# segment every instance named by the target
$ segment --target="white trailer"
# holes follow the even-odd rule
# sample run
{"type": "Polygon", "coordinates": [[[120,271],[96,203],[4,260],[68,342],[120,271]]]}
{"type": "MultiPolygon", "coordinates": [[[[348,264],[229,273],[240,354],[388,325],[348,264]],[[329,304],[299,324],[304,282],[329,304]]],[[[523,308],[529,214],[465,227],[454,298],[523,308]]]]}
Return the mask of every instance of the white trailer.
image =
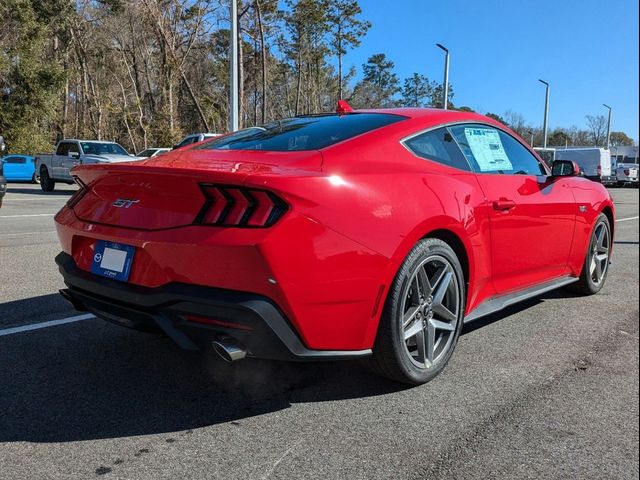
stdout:
{"type": "Polygon", "coordinates": [[[606,182],[612,178],[611,156],[609,150],[602,148],[592,147],[594,148],[578,148],[556,149],[555,156],[555,160],[567,160],[572,161],[578,164],[584,176],[592,180],[600,182],[606,182]]]}

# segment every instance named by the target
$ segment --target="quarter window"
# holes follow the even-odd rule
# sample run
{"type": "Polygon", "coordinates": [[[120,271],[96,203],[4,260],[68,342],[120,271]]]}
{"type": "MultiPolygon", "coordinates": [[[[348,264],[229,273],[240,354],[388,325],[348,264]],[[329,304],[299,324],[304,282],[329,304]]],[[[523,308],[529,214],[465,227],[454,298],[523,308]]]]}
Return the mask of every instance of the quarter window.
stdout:
{"type": "Polygon", "coordinates": [[[477,173],[520,175],[547,175],[545,170],[535,156],[528,151],[522,144],[506,133],[491,127],[480,125],[459,125],[450,128],[464,155],[477,173]]]}
{"type": "Polygon", "coordinates": [[[455,168],[468,171],[470,170],[469,165],[465,158],[456,144],[455,140],[446,128],[440,128],[435,130],[429,131],[411,138],[404,142],[408,149],[413,152],[416,156],[437,162],[444,165],[455,168]]]}

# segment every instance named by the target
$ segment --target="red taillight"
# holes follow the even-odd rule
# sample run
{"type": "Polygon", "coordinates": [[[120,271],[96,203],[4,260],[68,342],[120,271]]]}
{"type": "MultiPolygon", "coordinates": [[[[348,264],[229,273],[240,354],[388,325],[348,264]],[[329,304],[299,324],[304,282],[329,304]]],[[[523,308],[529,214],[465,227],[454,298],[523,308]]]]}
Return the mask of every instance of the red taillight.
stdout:
{"type": "Polygon", "coordinates": [[[629,176],[630,172],[630,170],[628,169],[624,169],[624,174],[625,176],[629,176]]]}
{"type": "Polygon", "coordinates": [[[69,208],[73,208],[82,198],[89,191],[89,187],[84,184],[78,177],[74,177],[74,182],[80,187],[69,199],[65,205],[69,208]]]}
{"type": "Polygon", "coordinates": [[[196,219],[196,223],[208,225],[241,227],[252,228],[268,227],[274,224],[288,209],[287,204],[277,196],[269,191],[228,185],[220,185],[202,184],[201,187],[206,198],[205,204],[196,219]]]}

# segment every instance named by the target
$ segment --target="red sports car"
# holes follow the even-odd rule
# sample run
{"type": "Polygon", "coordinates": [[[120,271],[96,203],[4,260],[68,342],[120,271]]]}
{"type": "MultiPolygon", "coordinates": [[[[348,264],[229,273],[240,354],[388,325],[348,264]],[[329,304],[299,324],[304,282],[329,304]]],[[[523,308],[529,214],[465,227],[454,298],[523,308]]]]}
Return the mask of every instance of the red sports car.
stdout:
{"type": "Polygon", "coordinates": [[[183,348],[213,350],[230,362],[247,356],[271,359],[322,360],[372,356],[371,363],[381,374],[397,381],[420,385],[440,373],[453,353],[463,324],[549,290],[566,286],[586,295],[598,292],[606,280],[613,244],[614,204],[603,186],[580,177],[573,163],[558,160],[550,170],[516,133],[489,118],[473,113],[427,109],[351,110],[342,106],[337,113],[290,118],[233,133],[145,161],[75,167],[73,171],[81,188],[55,218],[63,251],[55,258],[68,288],[61,292],[77,308],[116,323],[139,329],[160,328],[183,348]]]}

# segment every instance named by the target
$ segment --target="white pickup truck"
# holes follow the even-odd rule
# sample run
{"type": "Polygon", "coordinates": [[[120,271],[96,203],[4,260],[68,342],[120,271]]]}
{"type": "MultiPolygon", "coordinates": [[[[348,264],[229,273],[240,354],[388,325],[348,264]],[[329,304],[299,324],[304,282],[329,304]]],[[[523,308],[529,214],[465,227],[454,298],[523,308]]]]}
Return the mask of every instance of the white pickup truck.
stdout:
{"type": "Polygon", "coordinates": [[[73,183],[73,178],[70,172],[73,167],[80,164],[112,163],[145,159],[141,157],[131,156],[122,146],[114,142],[91,140],[84,140],[66,139],[58,142],[54,154],[39,154],[35,156],[36,171],[40,179],[40,184],[43,191],[49,192],[54,190],[56,182],[73,183]]]}
{"type": "Polygon", "coordinates": [[[616,178],[619,186],[624,186],[629,185],[634,186],[638,186],[639,178],[639,165],[636,163],[618,163],[616,169],[616,178]]]}

